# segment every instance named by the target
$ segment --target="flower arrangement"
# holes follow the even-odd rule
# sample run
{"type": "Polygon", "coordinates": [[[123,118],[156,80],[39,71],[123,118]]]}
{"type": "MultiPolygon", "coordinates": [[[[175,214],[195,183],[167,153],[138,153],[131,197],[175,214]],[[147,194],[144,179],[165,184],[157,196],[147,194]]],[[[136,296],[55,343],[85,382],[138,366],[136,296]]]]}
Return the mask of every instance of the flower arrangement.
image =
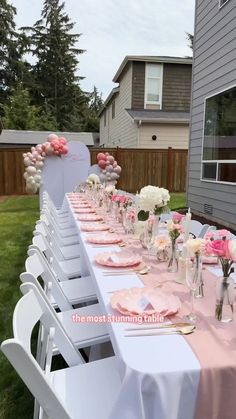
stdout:
{"type": "Polygon", "coordinates": [[[127,195],[126,195],[117,194],[112,196],[112,202],[114,202],[118,203],[118,206],[122,205],[122,207],[126,209],[128,206],[132,205],[133,202],[131,198],[127,195]]]}
{"type": "Polygon", "coordinates": [[[113,194],[114,195],[116,191],[115,185],[111,184],[107,185],[105,188],[105,192],[106,192],[108,196],[112,198],[113,194]]]}
{"type": "Polygon", "coordinates": [[[182,220],[184,217],[183,215],[176,212],[175,212],[172,217],[172,219],[168,220],[166,224],[167,224],[167,229],[169,232],[169,236],[171,240],[172,243],[175,243],[177,239],[183,231],[183,227],[181,224],[182,220]]]}
{"type": "Polygon", "coordinates": [[[87,179],[86,182],[87,184],[92,185],[96,185],[100,184],[100,179],[98,175],[94,174],[90,174],[87,179]]]}
{"type": "Polygon", "coordinates": [[[101,171],[100,175],[100,179],[102,183],[111,183],[116,184],[118,179],[119,179],[120,175],[122,169],[121,168],[118,164],[114,157],[107,152],[103,153],[98,153],[97,157],[98,165],[101,171]]]}
{"type": "Polygon", "coordinates": [[[233,301],[231,298],[229,288],[228,290],[230,284],[229,281],[230,274],[234,272],[233,263],[236,262],[236,240],[230,240],[230,232],[224,229],[222,230],[218,230],[212,231],[206,234],[205,238],[205,242],[204,253],[207,255],[211,255],[218,256],[220,262],[222,267],[223,279],[221,287],[220,294],[217,299],[216,306],[215,315],[218,320],[222,320],[222,314],[223,306],[225,298],[230,306],[233,313],[233,301]]]}
{"type": "Polygon", "coordinates": [[[167,204],[170,199],[169,191],[167,189],[161,188],[154,186],[149,185],[144,187],[140,190],[139,199],[139,206],[140,210],[138,214],[138,219],[141,221],[146,221],[149,217],[150,212],[156,215],[159,215],[164,212],[169,210],[167,204]]]}
{"type": "Polygon", "coordinates": [[[41,177],[42,169],[44,165],[44,161],[47,156],[53,156],[51,155],[60,156],[68,153],[67,140],[63,137],[59,137],[55,134],[51,134],[47,137],[47,141],[45,143],[36,145],[35,147],[31,147],[31,152],[25,153],[23,155],[25,168],[24,177],[26,181],[26,193],[36,193],[42,183],[41,177]]]}

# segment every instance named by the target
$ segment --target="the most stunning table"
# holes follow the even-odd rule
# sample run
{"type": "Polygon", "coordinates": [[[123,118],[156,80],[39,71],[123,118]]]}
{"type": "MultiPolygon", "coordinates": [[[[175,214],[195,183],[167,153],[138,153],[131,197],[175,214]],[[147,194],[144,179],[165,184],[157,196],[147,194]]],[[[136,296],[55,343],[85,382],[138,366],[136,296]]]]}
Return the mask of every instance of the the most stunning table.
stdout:
{"type": "MultiPolygon", "coordinates": [[[[119,314],[111,308],[110,299],[113,292],[122,288],[139,287],[161,284],[161,289],[179,297],[182,303],[182,308],[178,314],[181,318],[190,311],[189,292],[185,286],[175,282],[175,274],[167,273],[165,263],[159,264],[153,260],[153,266],[150,273],[142,277],[134,272],[130,272],[126,275],[103,275],[106,268],[98,265],[94,259],[96,254],[104,252],[104,247],[94,246],[87,242],[87,233],[80,230],[81,224],[71,205],[70,201],[67,196],[67,202],[79,231],[84,269],[89,271],[93,279],[97,294],[103,313],[106,317],[108,330],[115,353],[121,362],[122,387],[109,419],[234,419],[236,415],[236,399],[233,392],[236,387],[236,337],[235,322],[225,325],[216,321],[214,317],[215,293],[214,287],[217,278],[210,271],[204,270],[205,292],[205,297],[196,301],[196,308],[198,317],[197,328],[193,334],[186,337],[176,335],[156,336],[126,337],[125,329],[132,324],[112,320],[112,315],[116,316],[119,314]]],[[[133,241],[128,250],[140,255],[141,250],[140,243],[133,241]]],[[[107,246],[106,251],[119,251],[119,246],[107,246]]],[[[114,219],[111,224],[114,228],[114,219]]]]}

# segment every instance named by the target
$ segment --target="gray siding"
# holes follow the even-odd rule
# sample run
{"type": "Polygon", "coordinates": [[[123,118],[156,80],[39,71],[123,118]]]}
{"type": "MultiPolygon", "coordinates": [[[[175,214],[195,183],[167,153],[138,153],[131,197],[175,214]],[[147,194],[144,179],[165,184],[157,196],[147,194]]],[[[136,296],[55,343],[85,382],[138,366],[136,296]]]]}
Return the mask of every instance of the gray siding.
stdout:
{"type": "Polygon", "coordinates": [[[132,109],[144,109],[144,105],[145,85],[145,62],[137,62],[135,61],[131,64],[133,65],[132,86],[132,101],[131,103],[132,109]]]}
{"type": "Polygon", "coordinates": [[[192,114],[190,128],[189,163],[188,196],[188,204],[194,211],[204,214],[204,204],[209,204],[213,206],[213,220],[224,223],[230,227],[236,228],[236,185],[231,185],[200,181],[203,126],[204,112],[204,101],[206,97],[215,94],[228,88],[236,84],[236,6],[234,0],[230,0],[220,10],[218,0],[196,0],[195,29],[195,40],[193,74],[192,103],[192,114]]]}
{"type": "Polygon", "coordinates": [[[162,109],[165,111],[183,111],[188,112],[190,109],[191,89],[192,65],[174,64],[164,63],[163,68],[163,82],[162,105],[162,109]]]}

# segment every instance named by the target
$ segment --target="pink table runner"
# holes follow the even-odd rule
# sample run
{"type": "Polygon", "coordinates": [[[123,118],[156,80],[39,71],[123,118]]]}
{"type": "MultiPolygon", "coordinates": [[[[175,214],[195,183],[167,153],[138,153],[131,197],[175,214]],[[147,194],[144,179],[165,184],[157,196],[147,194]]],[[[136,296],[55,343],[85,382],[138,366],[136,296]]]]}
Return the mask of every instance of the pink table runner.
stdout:
{"type": "MultiPolygon", "coordinates": [[[[191,335],[185,337],[198,359],[201,366],[200,377],[196,407],[195,419],[235,419],[236,415],[236,334],[235,321],[229,324],[224,324],[217,321],[214,316],[215,308],[215,286],[217,278],[213,274],[204,269],[203,274],[205,284],[204,289],[205,298],[195,300],[195,307],[198,318],[197,325],[197,330],[191,335]]],[[[182,308],[177,316],[183,317],[190,312],[190,294],[186,286],[179,284],[174,281],[176,274],[167,272],[167,267],[165,263],[158,264],[154,257],[152,257],[152,269],[150,273],[144,276],[139,274],[140,278],[145,285],[154,286],[161,283],[162,290],[172,293],[178,296],[182,303],[182,308]]],[[[132,241],[132,245],[127,246],[128,250],[140,255],[141,254],[145,263],[148,263],[147,251],[143,249],[138,241],[132,241]]],[[[116,233],[122,233],[123,230],[120,224],[115,224],[113,219],[111,224],[116,233]]]]}

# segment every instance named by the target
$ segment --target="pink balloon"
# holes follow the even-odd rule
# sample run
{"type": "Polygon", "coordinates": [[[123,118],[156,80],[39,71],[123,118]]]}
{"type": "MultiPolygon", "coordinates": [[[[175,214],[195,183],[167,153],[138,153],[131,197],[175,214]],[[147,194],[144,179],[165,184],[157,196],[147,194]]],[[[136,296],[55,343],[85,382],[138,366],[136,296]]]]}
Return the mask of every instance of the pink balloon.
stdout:
{"type": "Polygon", "coordinates": [[[117,161],[114,161],[113,166],[113,168],[117,167],[118,163],[117,165],[117,161]]]}
{"type": "Polygon", "coordinates": [[[104,153],[98,153],[97,157],[97,161],[104,160],[106,159],[106,157],[104,153]]]}
{"type": "Polygon", "coordinates": [[[110,163],[107,159],[106,161],[106,166],[109,166],[110,164],[110,163]]]}
{"type": "Polygon", "coordinates": [[[109,156],[109,152],[105,152],[105,155],[108,156],[109,156]]]}
{"type": "Polygon", "coordinates": [[[55,151],[55,154],[58,155],[59,155],[59,151],[55,151]]]}
{"type": "Polygon", "coordinates": [[[68,152],[68,147],[65,145],[63,145],[61,152],[63,154],[67,154],[68,152]]]}
{"type": "Polygon", "coordinates": [[[107,160],[112,164],[113,164],[115,160],[113,156],[112,157],[111,155],[107,157],[107,160]]]}
{"type": "Polygon", "coordinates": [[[26,158],[27,157],[27,153],[23,153],[23,158],[26,158]]]}
{"type": "Polygon", "coordinates": [[[98,166],[102,169],[104,169],[106,166],[106,161],[104,160],[99,160],[98,162],[98,166]]]}
{"type": "Polygon", "coordinates": [[[59,137],[58,140],[58,142],[59,140],[61,144],[64,145],[68,142],[67,141],[64,137],[59,137]]]}
{"type": "Polygon", "coordinates": [[[121,167],[117,165],[114,169],[114,172],[118,174],[122,173],[121,172],[121,167]]]}
{"type": "Polygon", "coordinates": [[[46,146],[45,151],[46,155],[52,155],[53,153],[53,147],[52,149],[51,145],[47,145],[49,146],[46,146]]]}
{"type": "Polygon", "coordinates": [[[50,142],[54,140],[57,140],[58,138],[58,136],[56,134],[52,133],[53,134],[49,134],[47,138],[48,141],[50,142]]]}
{"type": "Polygon", "coordinates": [[[53,147],[54,151],[58,151],[59,149],[59,145],[57,144],[56,143],[53,147]]]}
{"type": "Polygon", "coordinates": [[[44,156],[45,158],[46,154],[43,150],[42,155],[43,158],[44,156]]]}

